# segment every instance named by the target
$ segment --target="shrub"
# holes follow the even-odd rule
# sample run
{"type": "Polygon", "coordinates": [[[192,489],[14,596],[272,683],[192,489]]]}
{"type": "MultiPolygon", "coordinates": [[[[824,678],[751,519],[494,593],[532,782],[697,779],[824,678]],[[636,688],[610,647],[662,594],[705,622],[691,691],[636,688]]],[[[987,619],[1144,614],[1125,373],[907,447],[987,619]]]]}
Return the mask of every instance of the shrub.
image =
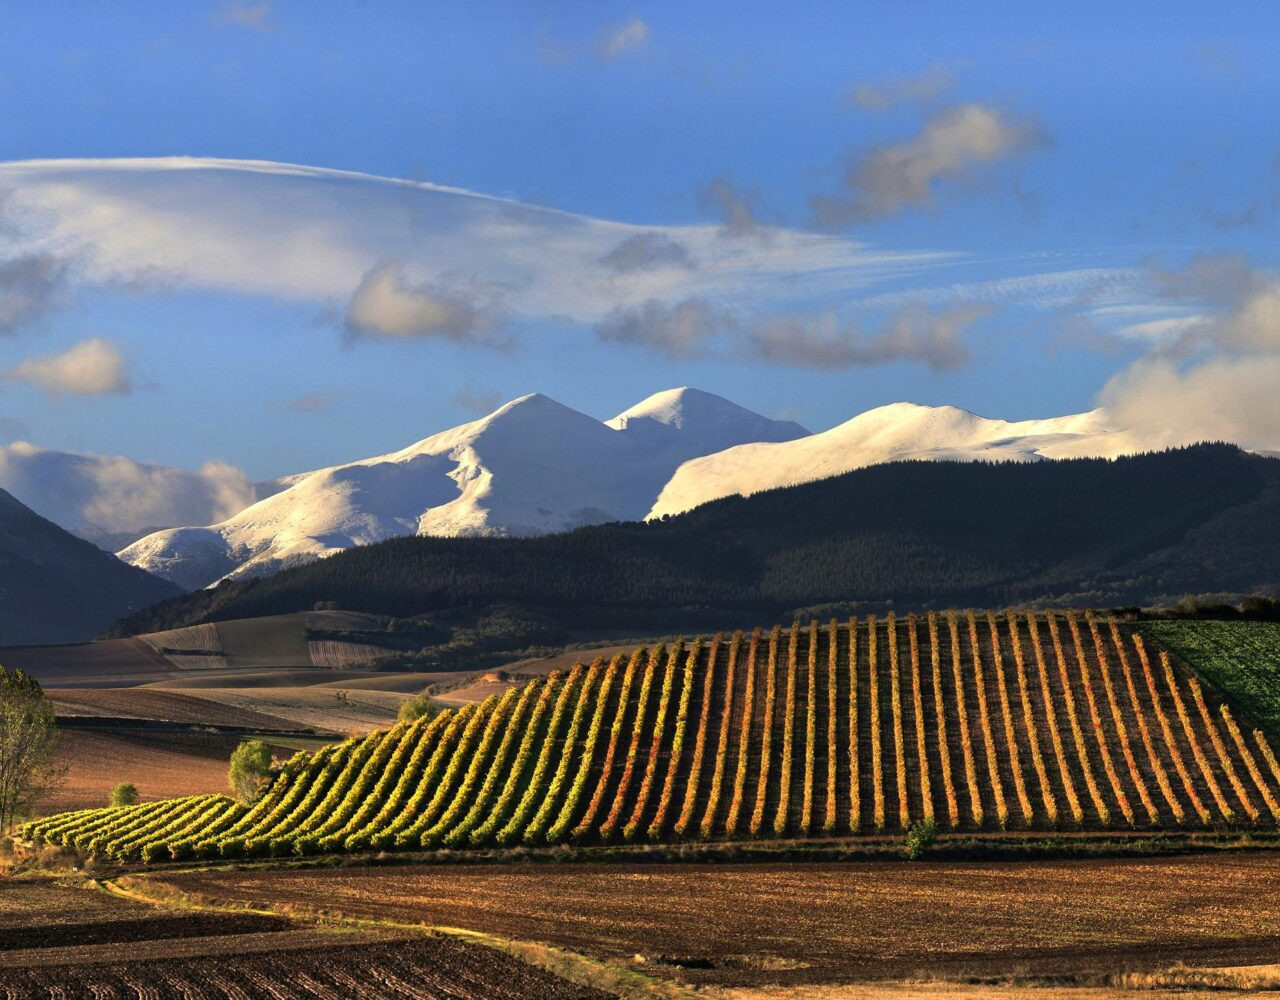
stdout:
{"type": "Polygon", "coordinates": [[[262,740],[249,740],[241,742],[231,755],[228,776],[230,788],[241,801],[246,802],[254,800],[266,785],[271,776],[272,760],[270,750],[262,740]]]}
{"type": "Polygon", "coordinates": [[[133,805],[138,802],[138,792],[134,784],[127,782],[120,782],[110,791],[109,806],[118,806],[133,805]]]}
{"type": "Polygon", "coordinates": [[[398,710],[398,719],[402,722],[411,722],[421,718],[434,718],[443,709],[430,696],[426,689],[418,694],[402,702],[398,710]]]}
{"type": "Polygon", "coordinates": [[[912,861],[919,860],[935,844],[937,833],[936,823],[932,818],[914,822],[907,828],[905,840],[905,852],[907,860],[912,861]]]}

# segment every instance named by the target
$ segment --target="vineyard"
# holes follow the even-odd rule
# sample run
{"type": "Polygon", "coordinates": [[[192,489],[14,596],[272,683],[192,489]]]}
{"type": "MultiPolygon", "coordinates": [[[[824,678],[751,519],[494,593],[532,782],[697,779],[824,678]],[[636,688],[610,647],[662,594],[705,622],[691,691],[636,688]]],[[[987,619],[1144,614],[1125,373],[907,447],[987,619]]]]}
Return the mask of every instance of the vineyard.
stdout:
{"type": "Polygon", "coordinates": [[[1248,725],[1154,643],[1110,620],[1068,612],[1036,614],[950,613],[795,625],[644,649],[556,673],[485,701],[292,758],[260,799],[248,807],[216,794],[55,815],[25,826],[24,837],[123,862],[369,851],[884,835],[898,836],[916,821],[933,821],[943,832],[1208,828],[1275,825],[1280,819],[1280,765],[1264,733],[1248,725]]]}

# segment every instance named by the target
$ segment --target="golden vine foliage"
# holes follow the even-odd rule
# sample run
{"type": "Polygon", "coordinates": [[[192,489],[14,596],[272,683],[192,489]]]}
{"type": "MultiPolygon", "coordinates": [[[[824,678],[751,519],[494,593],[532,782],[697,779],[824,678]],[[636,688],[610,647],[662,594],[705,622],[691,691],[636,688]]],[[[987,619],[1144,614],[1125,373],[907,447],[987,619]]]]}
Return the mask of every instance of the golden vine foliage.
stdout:
{"type": "Polygon", "coordinates": [[[1116,622],[1113,616],[1109,621],[1112,644],[1118,658],[1128,695],[1130,706],[1138,725],[1144,749],[1162,795],[1169,806],[1177,823],[1185,822],[1185,812],[1173,789],[1166,770],[1154,744],[1144,707],[1139,699],[1130,663],[1116,622]]]}
{"type": "Polygon", "coordinates": [[[1059,811],[1043,756],[1037,724],[1032,709],[1026,675],[1025,656],[1016,614],[1011,611],[1007,613],[1010,642],[1014,656],[1016,677],[1023,714],[1023,721],[1031,751],[1033,767],[1037,776],[1046,817],[1050,825],[1056,826],[1059,821],[1059,811]]]}
{"type": "Polygon", "coordinates": [[[1133,640],[1143,670],[1144,676],[1164,739],[1183,785],[1184,791],[1203,825],[1208,825],[1211,820],[1211,814],[1198,795],[1192,777],[1174,737],[1170,720],[1164,709],[1142,636],[1135,634],[1133,640]]]}
{"type": "Polygon", "coordinates": [[[968,719],[968,711],[964,690],[958,621],[955,611],[947,611],[947,617],[950,639],[952,670],[960,732],[962,753],[970,802],[971,817],[975,826],[982,827],[984,820],[984,812],[978,789],[976,765],[968,719]]]}
{"type": "Polygon", "coordinates": [[[919,762],[923,818],[926,823],[934,822],[934,812],[930,772],[926,749],[923,701],[921,686],[921,673],[919,656],[918,623],[916,616],[912,613],[907,620],[909,652],[911,667],[913,709],[915,724],[917,757],[919,762]]]}
{"type": "Polygon", "coordinates": [[[895,768],[899,822],[902,829],[907,829],[910,824],[905,755],[903,717],[900,686],[900,673],[897,622],[896,615],[892,611],[887,615],[886,630],[890,664],[891,703],[895,754],[895,768]]]}
{"type": "Polygon", "coordinates": [[[1033,820],[1033,810],[1026,788],[1019,745],[1016,737],[1005,673],[1004,662],[997,621],[994,613],[988,612],[987,619],[992,649],[992,659],[1000,698],[1002,718],[1006,742],[1010,752],[1010,760],[1016,793],[1025,825],[1030,826],[1033,820]]]}
{"type": "Polygon", "coordinates": [[[987,699],[985,682],[975,614],[971,610],[966,616],[969,634],[979,708],[979,719],[984,741],[985,756],[990,784],[995,798],[998,825],[1003,829],[1008,826],[1009,812],[1002,781],[999,773],[987,699]]]}
{"type": "Polygon", "coordinates": [[[947,737],[946,715],[943,691],[938,620],[936,612],[928,612],[928,629],[930,644],[930,658],[940,761],[947,804],[950,829],[957,829],[960,824],[960,811],[953,780],[949,741],[947,737]]]}

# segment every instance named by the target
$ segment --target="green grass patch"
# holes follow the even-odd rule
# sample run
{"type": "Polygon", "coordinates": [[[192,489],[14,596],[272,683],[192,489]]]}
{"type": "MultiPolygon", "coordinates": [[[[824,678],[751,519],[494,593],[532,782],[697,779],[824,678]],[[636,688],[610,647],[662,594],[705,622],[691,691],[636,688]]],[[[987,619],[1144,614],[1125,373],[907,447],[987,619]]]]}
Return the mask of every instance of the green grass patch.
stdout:
{"type": "Polygon", "coordinates": [[[1280,738],[1280,622],[1173,620],[1140,622],[1140,631],[1173,653],[1218,692],[1244,712],[1273,738],[1280,738]]]}

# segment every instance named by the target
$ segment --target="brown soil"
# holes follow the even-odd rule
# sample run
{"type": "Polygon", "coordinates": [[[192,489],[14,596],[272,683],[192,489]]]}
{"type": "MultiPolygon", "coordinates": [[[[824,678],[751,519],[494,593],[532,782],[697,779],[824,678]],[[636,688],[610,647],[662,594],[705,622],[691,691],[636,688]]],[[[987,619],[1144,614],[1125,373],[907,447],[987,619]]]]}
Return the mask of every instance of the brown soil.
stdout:
{"type": "Polygon", "coordinates": [[[127,948],[99,947],[100,956],[91,963],[0,969],[0,997],[90,996],[105,999],[144,996],[194,998],[272,998],[276,1000],[319,1000],[451,998],[485,1000],[607,1000],[608,994],[572,984],[487,948],[447,938],[418,938],[402,941],[334,945],[320,939],[311,948],[287,947],[256,953],[185,958],[173,955],[146,960],[129,960],[127,948]]]}
{"type": "Polygon", "coordinates": [[[156,689],[139,690],[126,688],[67,689],[47,688],[47,692],[59,718],[91,717],[154,720],[186,724],[235,727],[262,730],[288,730],[301,728],[295,720],[267,714],[248,708],[224,704],[215,698],[194,696],[156,689]]]}
{"type": "Polygon", "coordinates": [[[1100,860],[1021,863],[885,863],[683,866],[672,865],[466,866],[293,871],[202,872],[162,877],[181,891],[254,905],[321,906],[332,913],[463,928],[542,942],[614,960],[646,955],[645,969],[696,983],[735,985],[866,981],[881,978],[1000,976],[1061,976],[1164,968],[1177,963],[1228,966],[1274,962],[1280,954],[1280,858],[1264,853],[1147,860],[1100,860]]]}
{"type": "MultiPolygon", "coordinates": [[[[66,729],[62,730],[56,763],[67,768],[65,778],[49,797],[40,801],[40,813],[105,805],[111,789],[121,781],[133,782],[144,800],[227,790],[227,770],[230,754],[242,737],[230,734],[192,732],[100,731],[66,729]]],[[[266,740],[280,758],[291,755],[296,747],[266,740]]]]}
{"type": "Polygon", "coordinates": [[[273,998],[279,1000],[310,998],[509,998],[544,997],[550,1000],[604,1000],[608,994],[574,985],[492,949],[455,939],[396,931],[319,928],[268,915],[171,910],[43,879],[11,881],[0,895],[0,998],[72,997],[117,998],[273,998]]]}

